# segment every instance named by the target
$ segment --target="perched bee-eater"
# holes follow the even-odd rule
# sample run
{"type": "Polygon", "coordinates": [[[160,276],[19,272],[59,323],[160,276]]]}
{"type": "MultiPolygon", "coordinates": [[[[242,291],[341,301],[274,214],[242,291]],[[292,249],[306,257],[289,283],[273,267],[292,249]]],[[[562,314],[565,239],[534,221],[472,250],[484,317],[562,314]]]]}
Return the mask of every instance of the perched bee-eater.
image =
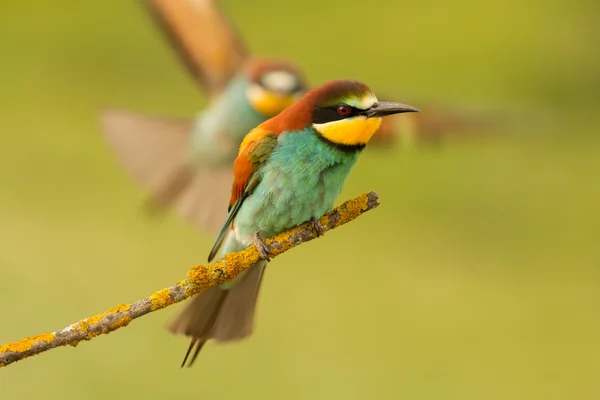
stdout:
{"type": "Polygon", "coordinates": [[[255,308],[260,285],[269,255],[263,239],[284,231],[307,221],[312,221],[317,233],[321,228],[318,219],[331,209],[361,151],[378,129],[385,115],[419,111],[413,107],[397,103],[379,102],[370,88],[361,82],[349,80],[333,80],[308,92],[301,100],[249,132],[243,140],[233,166],[234,176],[227,217],[208,258],[209,262],[215,257],[238,251],[254,244],[264,259],[229,283],[209,289],[197,295],[169,327],[172,332],[189,336],[192,340],[184,361],[184,365],[191,351],[195,347],[190,366],[208,339],[224,342],[245,338],[252,333],[255,308]]]}
{"type": "MultiPolygon", "coordinates": [[[[287,61],[263,59],[252,56],[216,0],[142,0],[143,4],[153,17],[181,60],[210,101],[209,106],[194,118],[175,118],[146,115],[135,112],[114,109],[105,111],[101,117],[104,134],[120,161],[137,182],[150,192],[150,204],[156,208],[172,207],[184,219],[200,228],[218,232],[226,215],[225,210],[219,206],[228,199],[233,176],[228,167],[236,158],[239,145],[247,132],[262,122],[276,115],[299,98],[308,89],[300,68],[287,61]]],[[[446,129],[445,120],[409,119],[388,118],[371,140],[385,147],[394,142],[400,131],[426,137],[431,130],[438,134],[446,129]]]]}
{"type": "MultiPolygon", "coordinates": [[[[161,30],[170,41],[182,62],[200,83],[206,78],[203,73],[198,73],[198,66],[209,65],[214,74],[228,75],[238,67],[236,63],[248,56],[248,51],[244,48],[242,39],[226,14],[219,5],[220,0],[144,0],[143,3],[155,18],[161,30]]],[[[493,122],[489,115],[441,104],[433,104],[429,101],[423,115],[414,115],[401,118],[394,117],[384,120],[381,127],[372,138],[371,143],[383,147],[389,147],[399,139],[403,142],[438,142],[446,136],[473,134],[492,126],[493,122]]],[[[393,99],[394,97],[380,95],[381,99],[393,99]]]]}

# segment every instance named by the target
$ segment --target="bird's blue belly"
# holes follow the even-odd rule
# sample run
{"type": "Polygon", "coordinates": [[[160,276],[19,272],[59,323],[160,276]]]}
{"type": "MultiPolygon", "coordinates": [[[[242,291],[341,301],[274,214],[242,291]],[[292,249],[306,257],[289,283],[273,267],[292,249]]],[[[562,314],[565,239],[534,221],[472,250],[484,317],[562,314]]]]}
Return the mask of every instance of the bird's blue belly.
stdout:
{"type": "Polygon", "coordinates": [[[283,133],[277,147],[260,171],[261,177],[260,183],[249,197],[244,201],[234,221],[237,239],[250,244],[252,235],[258,232],[265,238],[289,229],[315,217],[320,217],[332,208],[335,201],[341,190],[350,170],[356,161],[358,153],[340,150],[321,141],[313,131],[308,130],[300,133],[283,133]]]}

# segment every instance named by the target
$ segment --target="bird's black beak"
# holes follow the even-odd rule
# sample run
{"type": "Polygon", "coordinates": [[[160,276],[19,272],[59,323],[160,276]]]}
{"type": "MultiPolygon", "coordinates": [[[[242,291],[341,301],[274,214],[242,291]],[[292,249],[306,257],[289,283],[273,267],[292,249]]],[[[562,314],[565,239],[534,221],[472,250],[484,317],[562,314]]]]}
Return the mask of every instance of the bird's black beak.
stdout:
{"type": "Polygon", "coordinates": [[[407,105],[398,103],[390,102],[376,102],[372,107],[365,111],[365,115],[368,117],[381,117],[394,114],[412,112],[419,112],[420,110],[414,107],[407,105]]]}

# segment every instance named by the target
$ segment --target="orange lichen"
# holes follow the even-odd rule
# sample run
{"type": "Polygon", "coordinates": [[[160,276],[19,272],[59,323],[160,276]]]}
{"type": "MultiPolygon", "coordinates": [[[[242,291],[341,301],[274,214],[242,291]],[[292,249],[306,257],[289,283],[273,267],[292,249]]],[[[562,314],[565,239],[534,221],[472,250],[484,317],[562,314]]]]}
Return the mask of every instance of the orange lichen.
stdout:
{"type": "Polygon", "coordinates": [[[46,333],[40,335],[29,337],[17,342],[8,343],[8,344],[0,346],[0,354],[8,352],[12,352],[21,353],[25,352],[31,349],[36,342],[51,342],[55,337],[55,333],[46,333]]]}
{"type": "Polygon", "coordinates": [[[197,265],[189,269],[186,276],[184,287],[188,297],[199,292],[203,290],[207,285],[210,280],[207,268],[203,265],[197,265]]]}
{"type": "Polygon", "coordinates": [[[339,206],[340,214],[341,217],[339,221],[336,225],[337,226],[341,225],[350,221],[356,218],[365,211],[370,208],[368,204],[369,200],[368,193],[366,193],[358,197],[348,201],[339,206]]]}
{"type": "Polygon", "coordinates": [[[128,316],[124,316],[110,326],[109,331],[112,331],[128,325],[132,320],[132,318],[128,316]]]}
{"type": "MultiPolygon", "coordinates": [[[[97,324],[104,318],[109,315],[115,315],[129,310],[130,306],[129,304],[121,304],[103,313],[79,322],[80,326],[79,329],[86,331],[88,330],[90,326],[97,324]]],[[[87,332],[87,338],[88,340],[92,338],[101,334],[107,333],[126,325],[132,320],[130,316],[122,316],[119,320],[115,321],[106,328],[95,332],[87,332]]]]}
{"type": "Polygon", "coordinates": [[[112,315],[124,312],[129,310],[130,306],[129,304],[121,304],[117,306],[112,308],[105,312],[92,317],[87,319],[87,323],[90,325],[96,324],[102,319],[108,315],[112,315]]]}
{"type": "Polygon", "coordinates": [[[77,323],[71,326],[74,330],[75,329],[82,331],[86,331],[92,325],[97,324],[100,320],[108,315],[112,315],[123,312],[129,310],[130,306],[129,304],[121,304],[101,314],[81,320],[77,323]]]}
{"type": "MultiPolygon", "coordinates": [[[[82,340],[88,340],[101,334],[107,333],[128,325],[133,320],[128,312],[132,306],[128,304],[121,304],[101,314],[80,321],[70,326],[64,331],[73,330],[78,334],[66,336],[67,341],[60,340],[55,342],[56,333],[49,333],[31,337],[19,341],[0,346],[0,367],[5,366],[24,358],[58,346],[67,345],[75,346],[82,340]],[[19,356],[11,356],[10,353],[15,353],[19,356]]],[[[256,247],[252,246],[243,251],[228,254],[216,263],[207,266],[197,265],[189,270],[184,280],[177,282],[177,286],[185,290],[185,296],[176,295],[178,301],[188,297],[208,288],[232,280],[239,274],[261,259],[256,247]]],[[[378,206],[377,196],[374,192],[370,192],[340,205],[337,209],[321,218],[321,225],[326,226],[328,230],[344,224],[354,219],[370,208],[374,208],[378,206]],[[330,226],[332,213],[335,213],[335,222],[330,226]]],[[[276,256],[296,246],[304,239],[302,235],[298,238],[291,238],[307,228],[308,223],[266,240],[267,244],[273,243],[271,257],[276,256]]],[[[163,308],[175,303],[169,289],[164,289],[150,296],[151,312],[163,308]]]]}
{"type": "Polygon", "coordinates": [[[173,303],[173,299],[170,294],[170,290],[167,288],[157,292],[150,296],[151,306],[151,310],[153,311],[164,308],[173,303]]]}
{"type": "MultiPolygon", "coordinates": [[[[211,286],[215,286],[233,278],[256,262],[260,261],[260,257],[255,247],[253,246],[239,252],[226,254],[221,260],[212,265],[207,266],[201,265],[194,266],[188,272],[185,280],[177,284],[185,288],[187,297],[193,295],[211,286]],[[214,273],[220,271],[222,273],[214,273]]],[[[325,215],[320,221],[322,226],[327,226],[329,230],[353,220],[369,208],[369,193],[365,193],[359,197],[345,202],[337,208],[337,212],[340,216],[334,226],[329,227],[329,216],[325,215]]],[[[303,229],[306,229],[306,224],[286,231],[266,240],[266,245],[276,242],[280,245],[271,249],[270,256],[274,257],[283,253],[296,245],[289,239],[303,229]]],[[[155,303],[153,299],[153,308],[155,303]]]]}
{"type": "Polygon", "coordinates": [[[184,286],[187,296],[192,296],[212,286],[215,286],[225,281],[226,276],[230,274],[227,268],[229,261],[218,260],[220,261],[208,266],[198,265],[191,268],[186,275],[185,285],[184,286]]]}
{"type": "Polygon", "coordinates": [[[222,266],[228,268],[230,272],[238,273],[246,269],[251,265],[255,263],[261,259],[258,252],[254,246],[252,246],[241,252],[227,254],[223,257],[222,266]]]}

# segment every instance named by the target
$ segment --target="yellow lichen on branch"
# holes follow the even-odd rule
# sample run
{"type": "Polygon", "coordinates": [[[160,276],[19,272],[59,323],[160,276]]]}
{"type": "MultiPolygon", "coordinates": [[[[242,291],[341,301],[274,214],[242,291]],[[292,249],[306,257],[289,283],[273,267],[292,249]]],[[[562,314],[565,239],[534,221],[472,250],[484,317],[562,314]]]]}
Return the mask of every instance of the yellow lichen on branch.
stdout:
{"type": "Polygon", "coordinates": [[[150,300],[152,304],[151,309],[152,311],[164,308],[169,305],[174,303],[174,301],[170,294],[170,290],[167,288],[159,291],[150,296],[150,300]]]}
{"type": "Polygon", "coordinates": [[[39,335],[36,336],[28,337],[18,342],[10,343],[6,345],[0,346],[0,354],[7,352],[15,352],[24,353],[31,350],[36,344],[43,343],[49,343],[53,341],[56,336],[52,333],[47,333],[39,335]]]}
{"type": "MultiPolygon", "coordinates": [[[[99,335],[108,333],[128,325],[131,321],[144,315],[184,300],[206,289],[229,281],[261,259],[256,247],[252,246],[242,251],[228,254],[211,265],[198,265],[191,268],[184,279],[172,286],[161,290],[144,299],[131,304],[121,304],[102,313],[76,322],[59,331],[26,338],[19,341],[0,346],[0,367],[6,366],[12,363],[54,348],[67,345],[76,346],[80,341],[89,340],[99,335]]],[[[345,202],[325,215],[320,220],[322,234],[351,221],[363,213],[378,206],[378,196],[374,191],[345,202]]],[[[296,246],[319,236],[310,223],[306,223],[266,240],[270,257],[273,258],[296,246]]]]}

